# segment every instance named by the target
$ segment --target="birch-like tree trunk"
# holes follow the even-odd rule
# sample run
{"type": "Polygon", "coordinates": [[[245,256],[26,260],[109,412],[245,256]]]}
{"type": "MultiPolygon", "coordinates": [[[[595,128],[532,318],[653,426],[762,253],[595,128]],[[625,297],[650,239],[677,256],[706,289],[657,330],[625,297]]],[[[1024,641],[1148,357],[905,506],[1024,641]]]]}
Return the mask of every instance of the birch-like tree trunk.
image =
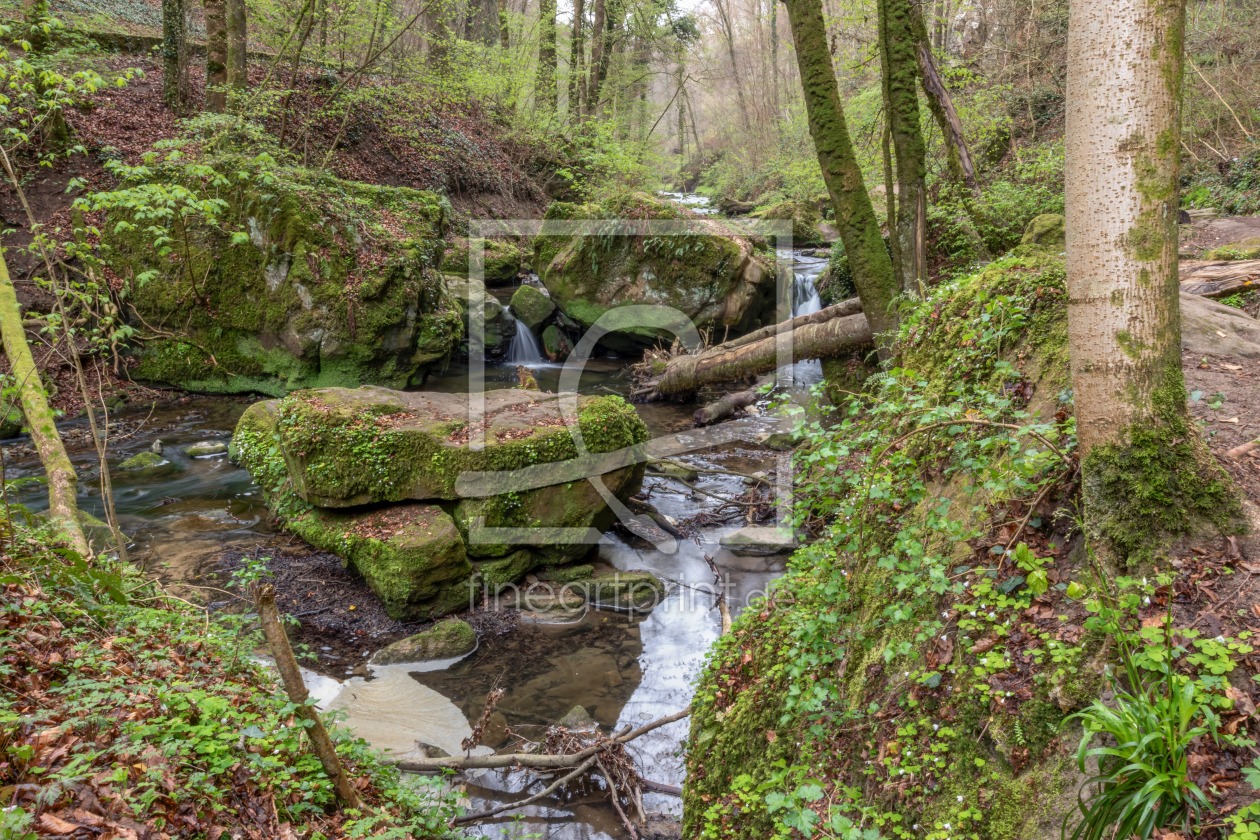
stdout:
{"type": "MultiPolygon", "coordinates": [[[[835,220],[854,278],[854,283],[871,329],[877,335],[886,334],[896,326],[896,316],[890,305],[897,290],[892,267],[848,132],[832,62],[820,0],[785,0],[798,63],[809,125],[823,175],[835,213],[835,220]]],[[[881,354],[887,354],[887,338],[880,337],[881,354]]]]}
{"type": "Polygon", "coordinates": [[[1181,362],[1177,229],[1184,0],[1073,0],[1069,22],[1066,147],[1066,211],[1069,337],[1077,432],[1083,462],[1086,521],[1104,549],[1120,561],[1149,558],[1168,536],[1187,533],[1205,521],[1226,529],[1239,509],[1227,476],[1215,464],[1188,416],[1181,362]]]}
{"type": "Polygon", "coordinates": [[[204,11],[207,55],[206,78],[205,110],[213,112],[224,112],[226,105],[227,59],[226,0],[204,0],[204,11]]]}

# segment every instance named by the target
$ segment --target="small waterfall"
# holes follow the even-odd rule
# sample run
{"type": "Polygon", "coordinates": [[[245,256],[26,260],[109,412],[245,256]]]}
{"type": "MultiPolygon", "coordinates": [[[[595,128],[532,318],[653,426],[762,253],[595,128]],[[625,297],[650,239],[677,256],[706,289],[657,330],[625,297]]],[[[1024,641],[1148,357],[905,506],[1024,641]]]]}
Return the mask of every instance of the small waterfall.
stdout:
{"type": "Polygon", "coordinates": [[[822,309],[822,302],[814,283],[816,274],[806,274],[795,272],[792,293],[792,317],[816,313],[822,309]]]}
{"type": "Polygon", "coordinates": [[[534,364],[548,361],[547,357],[538,338],[529,327],[515,318],[510,311],[505,309],[505,317],[515,323],[516,328],[507,353],[506,360],[509,364],[534,364]]]}

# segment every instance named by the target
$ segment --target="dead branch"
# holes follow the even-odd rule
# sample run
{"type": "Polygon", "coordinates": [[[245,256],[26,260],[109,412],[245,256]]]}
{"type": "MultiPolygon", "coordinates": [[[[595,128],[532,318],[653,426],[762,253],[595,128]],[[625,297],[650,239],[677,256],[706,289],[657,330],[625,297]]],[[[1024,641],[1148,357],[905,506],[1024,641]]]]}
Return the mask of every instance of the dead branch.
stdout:
{"type": "Polygon", "coordinates": [[[575,780],[590,769],[597,761],[596,757],[592,756],[567,775],[558,779],[542,791],[525,799],[516,802],[504,803],[484,811],[467,814],[453,819],[452,824],[466,823],[494,816],[507,811],[523,807],[539,800],[551,794],[566,784],[575,780]]]}

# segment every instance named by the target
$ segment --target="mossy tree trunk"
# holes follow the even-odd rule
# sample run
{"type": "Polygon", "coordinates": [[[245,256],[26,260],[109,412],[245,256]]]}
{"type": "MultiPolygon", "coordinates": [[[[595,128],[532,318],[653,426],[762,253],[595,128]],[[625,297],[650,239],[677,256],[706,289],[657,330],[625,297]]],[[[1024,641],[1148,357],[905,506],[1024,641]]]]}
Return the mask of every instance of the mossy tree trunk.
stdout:
{"type": "Polygon", "coordinates": [[[587,116],[593,115],[597,106],[601,80],[597,71],[603,62],[607,41],[606,0],[594,0],[592,32],[591,55],[587,71],[588,75],[582,113],[587,116]]]}
{"type": "Polygon", "coordinates": [[[163,41],[161,50],[163,63],[163,98],[166,106],[176,113],[182,113],[184,109],[184,81],[186,73],[187,47],[186,41],[187,37],[184,0],[162,0],[163,41]]]}
{"type": "Polygon", "coordinates": [[[1073,0],[1069,22],[1066,148],[1066,213],[1069,337],[1078,441],[1083,460],[1085,519],[1100,548],[1117,562],[1141,562],[1159,552],[1168,539],[1209,523],[1219,529],[1231,528],[1240,508],[1227,477],[1213,461],[1188,414],[1181,363],[1177,227],[1184,0],[1073,0]]]}
{"type": "Polygon", "coordinates": [[[883,86],[888,128],[896,164],[896,199],[889,202],[895,213],[889,219],[894,273],[901,291],[915,295],[922,293],[926,278],[926,163],[918,100],[919,69],[913,20],[915,0],[879,0],[878,14],[883,86]]]}
{"type": "Polygon", "coordinates": [[[510,46],[510,31],[508,9],[506,0],[497,0],[499,35],[499,39],[500,47],[506,51],[510,46]]]}
{"type": "Polygon", "coordinates": [[[226,0],[226,83],[234,95],[238,95],[246,89],[248,81],[247,72],[247,16],[245,0],[226,0]]]}
{"type": "MultiPolygon", "coordinates": [[[[896,316],[890,304],[897,291],[892,265],[880,234],[880,229],[853,150],[842,107],[829,49],[820,0],[785,0],[795,45],[810,130],[835,214],[835,221],[848,257],[856,288],[872,331],[878,334],[889,333],[896,325],[896,316]]],[[[887,355],[887,339],[880,339],[881,355],[887,355]]]]}
{"type": "Polygon", "coordinates": [[[91,554],[79,518],[77,503],[77,477],[56,428],[54,415],[48,403],[41,379],[26,339],[16,295],[4,261],[0,256],[0,328],[5,352],[10,362],[10,371],[18,387],[23,411],[47,478],[50,521],[62,534],[70,546],[86,558],[91,554]]]}
{"type": "Polygon", "coordinates": [[[980,190],[973,161],[964,134],[961,120],[941,76],[933,56],[927,28],[919,5],[910,3],[911,22],[923,87],[928,106],[937,122],[945,141],[948,162],[951,174],[957,181],[964,184],[975,198],[980,198],[980,190]]]}
{"type": "Polygon", "coordinates": [[[226,106],[227,58],[226,0],[204,0],[204,9],[207,59],[206,68],[205,110],[213,112],[223,112],[226,106]]]}
{"type": "Polygon", "coordinates": [[[584,54],[584,0],[574,0],[574,7],[570,48],[568,91],[568,112],[572,121],[577,122],[581,113],[581,94],[584,88],[581,82],[584,54]]]}
{"type": "Polygon", "coordinates": [[[556,0],[540,0],[539,9],[539,62],[536,100],[538,107],[550,115],[555,113],[557,108],[557,91],[556,78],[557,60],[556,37],[556,0]]]}

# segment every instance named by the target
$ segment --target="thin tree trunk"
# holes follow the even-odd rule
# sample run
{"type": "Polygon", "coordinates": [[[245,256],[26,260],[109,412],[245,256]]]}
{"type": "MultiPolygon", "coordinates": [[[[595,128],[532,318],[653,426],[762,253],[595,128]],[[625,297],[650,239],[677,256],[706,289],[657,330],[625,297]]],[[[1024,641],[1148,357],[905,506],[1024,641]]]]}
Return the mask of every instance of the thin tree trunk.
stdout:
{"type": "Polygon", "coordinates": [[[240,96],[248,87],[247,65],[248,42],[247,37],[247,16],[245,0],[226,0],[226,83],[234,96],[240,96]]]}
{"type": "Polygon", "coordinates": [[[977,199],[981,194],[974,164],[965,139],[962,123],[936,65],[929,42],[927,29],[918,6],[911,4],[912,23],[917,44],[917,54],[922,80],[922,84],[928,104],[942,132],[945,142],[950,170],[955,179],[965,184],[977,199]]]}
{"type": "Polygon", "coordinates": [[[178,114],[182,113],[185,105],[183,84],[185,75],[187,50],[186,43],[187,35],[183,0],[162,0],[163,39],[162,44],[163,74],[163,99],[168,108],[178,114]]]}
{"type": "Polygon", "coordinates": [[[1066,147],[1068,328],[1077,434],[1084,471],[1083,489],[1086,524],[1105,554],[1120,562],[1147,559],[1170,538],[1206,521],[1224,529],[1239,510],[1228,478],[1213,461],[1187,414],[1181,356],[1178,275],[1178,194],[1184,0],[1073,0],[1069,21],[1066,147]]]}
{"type": "Polygon", "coordinates": [[[508,9],[506,0],[497,0],[499,31],[499,39],[500,45],[503,50],[509,49],[510,45],[510,33],[508,9]]]}
{"type": "Polygon", "coordinates": [[[549,116],[557,111],[557,98],[558,94],[556,82],[557,57],[556,42],[556,0],[540,0],[539,9],[539,24],[540,36],[538,53],[539,57],[538,77],[536,103],[549,116]]]}
{"type": "Polygon", "coordinates": [[[271,584],[264,584],[259,587],[256,603],[259,622],[275,660],[289,699],[297,708],[297,714],[311,724],[306,731],[326,774],[333,783],[336,796],[345,808],[361,808],[361,803],[341,764],[334,745],[314,707],[308,704],[309,694],[279,618],[274,588],[271,584]]]}
{"type": "Polygon", "coordinates": [[[598,103],[600,83],[599,70],[603,63],[607,40],[606,0],[594,0],[591,52],[583,111],[584,116],[592,116],[598,103]]]}
{"type": "MultiPolygon", "coordinates": [[[[849,136],[828,45],[820,0],[785,0],[794,41],[810,129],[823,175],[835,212],[835,221],[847,254],[857,290],[871,328],[877,335],[886,335],[897,325],[896,316],[890,304],[897,291],[892,267],[849,136]]],[[[887,356],[889,337],[881,338],[881,356],[887,356]]]]}
{"type": "Polygon", "coordinates": [[[226,26],[226,0],[204,0],[204,10],[207,54],[206,77],[205,110],[213,112],[224,112],[226,105],[226,92],[223,88],[226,84],[227,39],[226,26]]]}
{"type": "Polygon", "coordinates": [[[769,0],[771,6],[770,29],[771,71],[773,116],[776,126],[776,132],[781,138],[782,134],[782,119],[780,99],[779,58],[778,11],[779,0],[769,0]]]}
{"type": "Polygon", "coordinates": [[[12,375],[18,388],[24,415],[47,478],[50,522],[58,529],[71,547],[85,558],[90,557],[90,550],[80,522],[77,504],[77,477],[56,428],[54,416],[50,407],[22,325],[22,319],[15,292],[4,260],[0,256],[0,332],[12,375]]]}
{"type": "Polygon", "coordinates": [[[733,78],[735,85],[742,126],[747,133],[751,130],[750,120],[741,77],[735,54],[732,23],[725,4],[722,0],[714,0],[714,4],[718,12],[721,21],[733,78]]]}
{"type": "Polygon", "coordinates": [[[884,91],[888,117],[887,122],[896,162],[897,193],[895,218],[889,219],[890,231],[895,243],[892,249],[894,270],[901,291],[910,294],[921,294],[926,280],[926,260],[925,243],[921,228],[925,208],[926,154],[921,127],[917,90],[919,70],[912,14],[915,0],[879,0],[879,23],[884,91]]]}
{"type": "Polygon", "coordinates": [[[576,123],[581,113],[581,92],[584,88],[581,82],[584,53],[583,29],[584,25],[584,0],[574,0],[574,8],[571,35],[568,90],[568,109],[571,121],[576,123]]]}

